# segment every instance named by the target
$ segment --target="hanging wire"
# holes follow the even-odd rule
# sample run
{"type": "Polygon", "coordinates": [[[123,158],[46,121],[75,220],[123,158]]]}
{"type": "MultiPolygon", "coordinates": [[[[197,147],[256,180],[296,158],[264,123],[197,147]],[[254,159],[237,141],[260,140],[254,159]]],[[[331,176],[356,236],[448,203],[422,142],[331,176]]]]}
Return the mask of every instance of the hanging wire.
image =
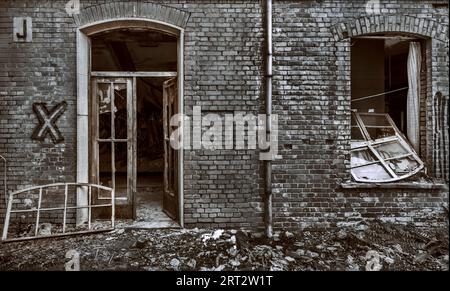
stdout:
{"type": "Polygon", "coordinates": [[[351,100],[351,102],[355,102],[360,101],[377,97],[383,96],[397,92],[402,91],[408,90],[410,88],[408,87],[404,87],[406,88],[402,88],[394,90],[391,91],[378,94],[364,97],[358,98],[351,100]]]}

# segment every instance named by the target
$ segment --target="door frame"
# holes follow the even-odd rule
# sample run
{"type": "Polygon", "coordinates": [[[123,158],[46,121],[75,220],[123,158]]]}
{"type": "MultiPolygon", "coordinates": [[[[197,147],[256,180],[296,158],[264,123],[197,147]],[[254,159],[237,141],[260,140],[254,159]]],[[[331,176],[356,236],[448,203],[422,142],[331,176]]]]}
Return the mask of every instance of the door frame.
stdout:
{"type": "MultiPolygon", "coordinates": [[[[97,22],[78,28],[76,33],[77,51],[77,178],[76,176],[77,183],[89,183],[89,178],[90,160],[89,156],[90,140],[89,103],[91,83],[90,80],[96,73],[92,74],[91,69],[91,45],[90,36],[101,32],[124,28],[136,28],[154,30],[175,35],[178,40],[178,66],[176,74],[178,78],[178,113],[184,114],[184,28],[156,20],[137,18],[121,18],[97,22]]],[[[184,228],[184,150],[178,150],[178,164],[179,212],[179,225],[184,228]]],[[[77,193],[77,206],[84,206],[88,205],[88,193],[87,189],[80,188],[77,193]]],[[[79,209],[76,216],[77,224],[82,224],[88,220],[88,213],[87,209],[79,209]]],[[[142,72],[144,77],[161,76],[159,72],[142,72]]],[[[123,72],[113,72],[124,77],[123,72]]],[[[183,121],[181,121],[181,130],[183,130],[183,121]]]]}

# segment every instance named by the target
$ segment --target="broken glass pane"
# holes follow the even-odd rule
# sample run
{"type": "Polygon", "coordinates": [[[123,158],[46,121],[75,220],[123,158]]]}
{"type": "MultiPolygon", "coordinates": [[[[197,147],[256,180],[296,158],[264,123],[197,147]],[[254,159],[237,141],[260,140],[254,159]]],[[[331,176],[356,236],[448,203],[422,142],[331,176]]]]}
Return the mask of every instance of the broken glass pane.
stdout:
{"type": "Polygon", "coordinates": [[[385,115],[373,114],[359,114],[360,117],[366,127],[374,127],[372,126],[381,127],[390,127],[392,126],[385,115]]]}
{"type": "Polygon", "coordinates": [[[388,137],[395,136],[396,134],[394,128],[390,127],[380,128],[366,127],[367,132],[368,132],[371,139],[374,140],[380,139],[388,137]]]}
{"type": "Polygon", "coordinates": [[[366,129],[369,134],[371,139],[374,140],[397,135],[396,134],[396,131],[385,115],[373,114],[359,114],[359,118],[360,117],[366,129]]]}
{"type": "MultiPolygon", "coordinates": [[[[111,142],[98,142],[99,158],[99,184],[106,187],[114,188],[113,182],[112,171],[112,147],[111,142]]],[[[111,198],[109,197],[103,197],[99,195],[99,198],[102,199],[111,198]]],[[[104,192],[104,194],[109,194],[109,192],[104,192]]]]}
{"type": "Polygon", "coordinates": [[[99,83],[97,89],[97,98],[99,114],[98,120],[99,124],[98,128],[99,132],[99,139],[109,139],[111,136],[111,104],[110,87],[110,83],[99,83]]]}
{"type": "Polygon", "coordinates": [[[367,149],[362,149],[364,150],[353,151],[351,154],[351,168],[356,167],[368,164],[377,161],[375,156],[367,149]]]}
{"type": "Polygon", "coordinates": [[[402,135],[397,134],[398,130],[392,122],[388,115],[378,114],[366,114],[353,113],[352,122],[352,150],[359,146],[359,149],[351,153],[351,172],[356,181],[361,182],[380,182],[397,181],[411,176],[424,167],[423,163],[416,157],[414,151],[403,138],[402,135]],[[370,140],[364,142],[358,134],[357,128],[361,133],[365,131],[369,133],[370,140]],[[381,139],[387,137],[394,137],[389,140],[381,139]],[[355,122],[359,119],[359,123],[355,122]]]}
{"type": "Polygon", "coordinates": [[[114,99],[115,133],[115,139],[127,139],[127,129],[128,131],[127,124],[127,84],[114,84],[114,99]]]}
{"type": "Polygon", "coordinates": [[[381,164],[382,163],[376,163],[378,164],[374,164],[366,166],[355,168],[351,170],[352,174],[357,181],[364,182],[380,182],[391,179],[393,178],[381,164]]]}
{"type": "Polygon", "coordinates": [[[116,168],[115,177],[115,190],[116,198],[127,198],[128,182],[128,174],[127,176],[128,171],[127,167],[128,167],[128,142],[116,142],[115,145],[115,170],[116,168]]]}
{"type": "Polygon", "coordinates": [[[386,162],[393,171],[399,176],[403,176],[413,172],[417,170],[420,166],[420,165],[415,159],[411,157],[407,157],[407,158],[391,160],[386,162]]]}
{"type": "Polygon", "coordinates": [[[402,156],[410,153],[409,152],[409,151],[404,148],[400,143],[399,141],[394,141],[374,146],[374,147],[383,159],[388,159],[402,156]]]}
{"type": "Polygon", "coordinates": [[[366,141],[366,139],[363,134],[361,129],[357,123],[356,119],[354,115],[352,115],[351,118],[351,135],[352,141],[366,141]]]}

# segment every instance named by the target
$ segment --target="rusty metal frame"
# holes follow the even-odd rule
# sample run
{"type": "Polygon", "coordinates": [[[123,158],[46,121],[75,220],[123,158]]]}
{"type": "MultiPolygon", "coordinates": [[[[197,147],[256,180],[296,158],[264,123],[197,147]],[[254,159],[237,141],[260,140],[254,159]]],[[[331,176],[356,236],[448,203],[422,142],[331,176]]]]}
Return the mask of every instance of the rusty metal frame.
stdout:
{"type": "Polygon", "coordinates": [[[115,229],[115,193],[114,189],[99,185],[84,183],[57,183],[46,185],[33,187],[11,193],[8,201],[7,210],[2,237],[2,242],[6,242],[23,241],[36,239],[60,237],[72,235],[95,233],[111,231],[115,229]],[[30,237],[12,238],[8,239],[8,233],[11,215],[14,213],[30,213],[33,212],[37,212],[36,218],[35,235],[30,237]],[[44,211],[60,211],[64,210],[63,219],[63,232],[60,234],[41,236],[38,235],[39,227],[40,213],[44,211]],[[66,231],[67,217],[67,210],[71,209],[88,209],[88,230],[68,233],[66,231]],[[41,208],[43,189],[48,188],[54,188],[56,187],[64,187],[64,207],[46,208],[41,208]],[[31,192],[30,191],[39,190],[38,207],[24,210],[14,210],[12,209],[14,197],[22,193],[31,192]],[[111,227],[97,230],[92,230],[92,208],[107,208],[111,207],[111,227]],[[68,190],[69,186],[74,186],[78,188],[84,187],[88,187],[88,205],[84,206],[67,206],[68,202],[68,190]],[[111,194],[111,204],[93,205],[92,202],[92,188],[95,188],[99,190],[109,191],[111,194]]]}

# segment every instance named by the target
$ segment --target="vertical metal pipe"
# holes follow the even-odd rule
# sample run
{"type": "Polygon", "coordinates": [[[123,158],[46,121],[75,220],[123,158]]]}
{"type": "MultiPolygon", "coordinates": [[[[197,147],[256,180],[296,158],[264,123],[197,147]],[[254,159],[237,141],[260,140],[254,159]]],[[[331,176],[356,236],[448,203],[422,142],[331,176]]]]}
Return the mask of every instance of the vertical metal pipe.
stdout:
{"type": "Polygon", "coordinates": [[[4,164],[4,182],[3,180],[4,186],[5,203],[5,207],[7,206],[8,202],[7,184],[7,162],[6,158],[5,158],[1,155],[0,154],[0,159],[3,160],[4,164]]]}
{"type": "MultiPolygon", "coordinates": [[[[267,135],[270,136],[272,129],[272,84],[273,70],[272,66],[273,58],[272,29],[272,0],[266,0],[266,44],[267,48],[266,55],[266,97],[267,135]]],[[[266,159],[265,164],[265,212],[265,226],[266,236],[270,239],[273,235],[273,225],[272,202],[272,174],[271,161],[266,159]]]]}

